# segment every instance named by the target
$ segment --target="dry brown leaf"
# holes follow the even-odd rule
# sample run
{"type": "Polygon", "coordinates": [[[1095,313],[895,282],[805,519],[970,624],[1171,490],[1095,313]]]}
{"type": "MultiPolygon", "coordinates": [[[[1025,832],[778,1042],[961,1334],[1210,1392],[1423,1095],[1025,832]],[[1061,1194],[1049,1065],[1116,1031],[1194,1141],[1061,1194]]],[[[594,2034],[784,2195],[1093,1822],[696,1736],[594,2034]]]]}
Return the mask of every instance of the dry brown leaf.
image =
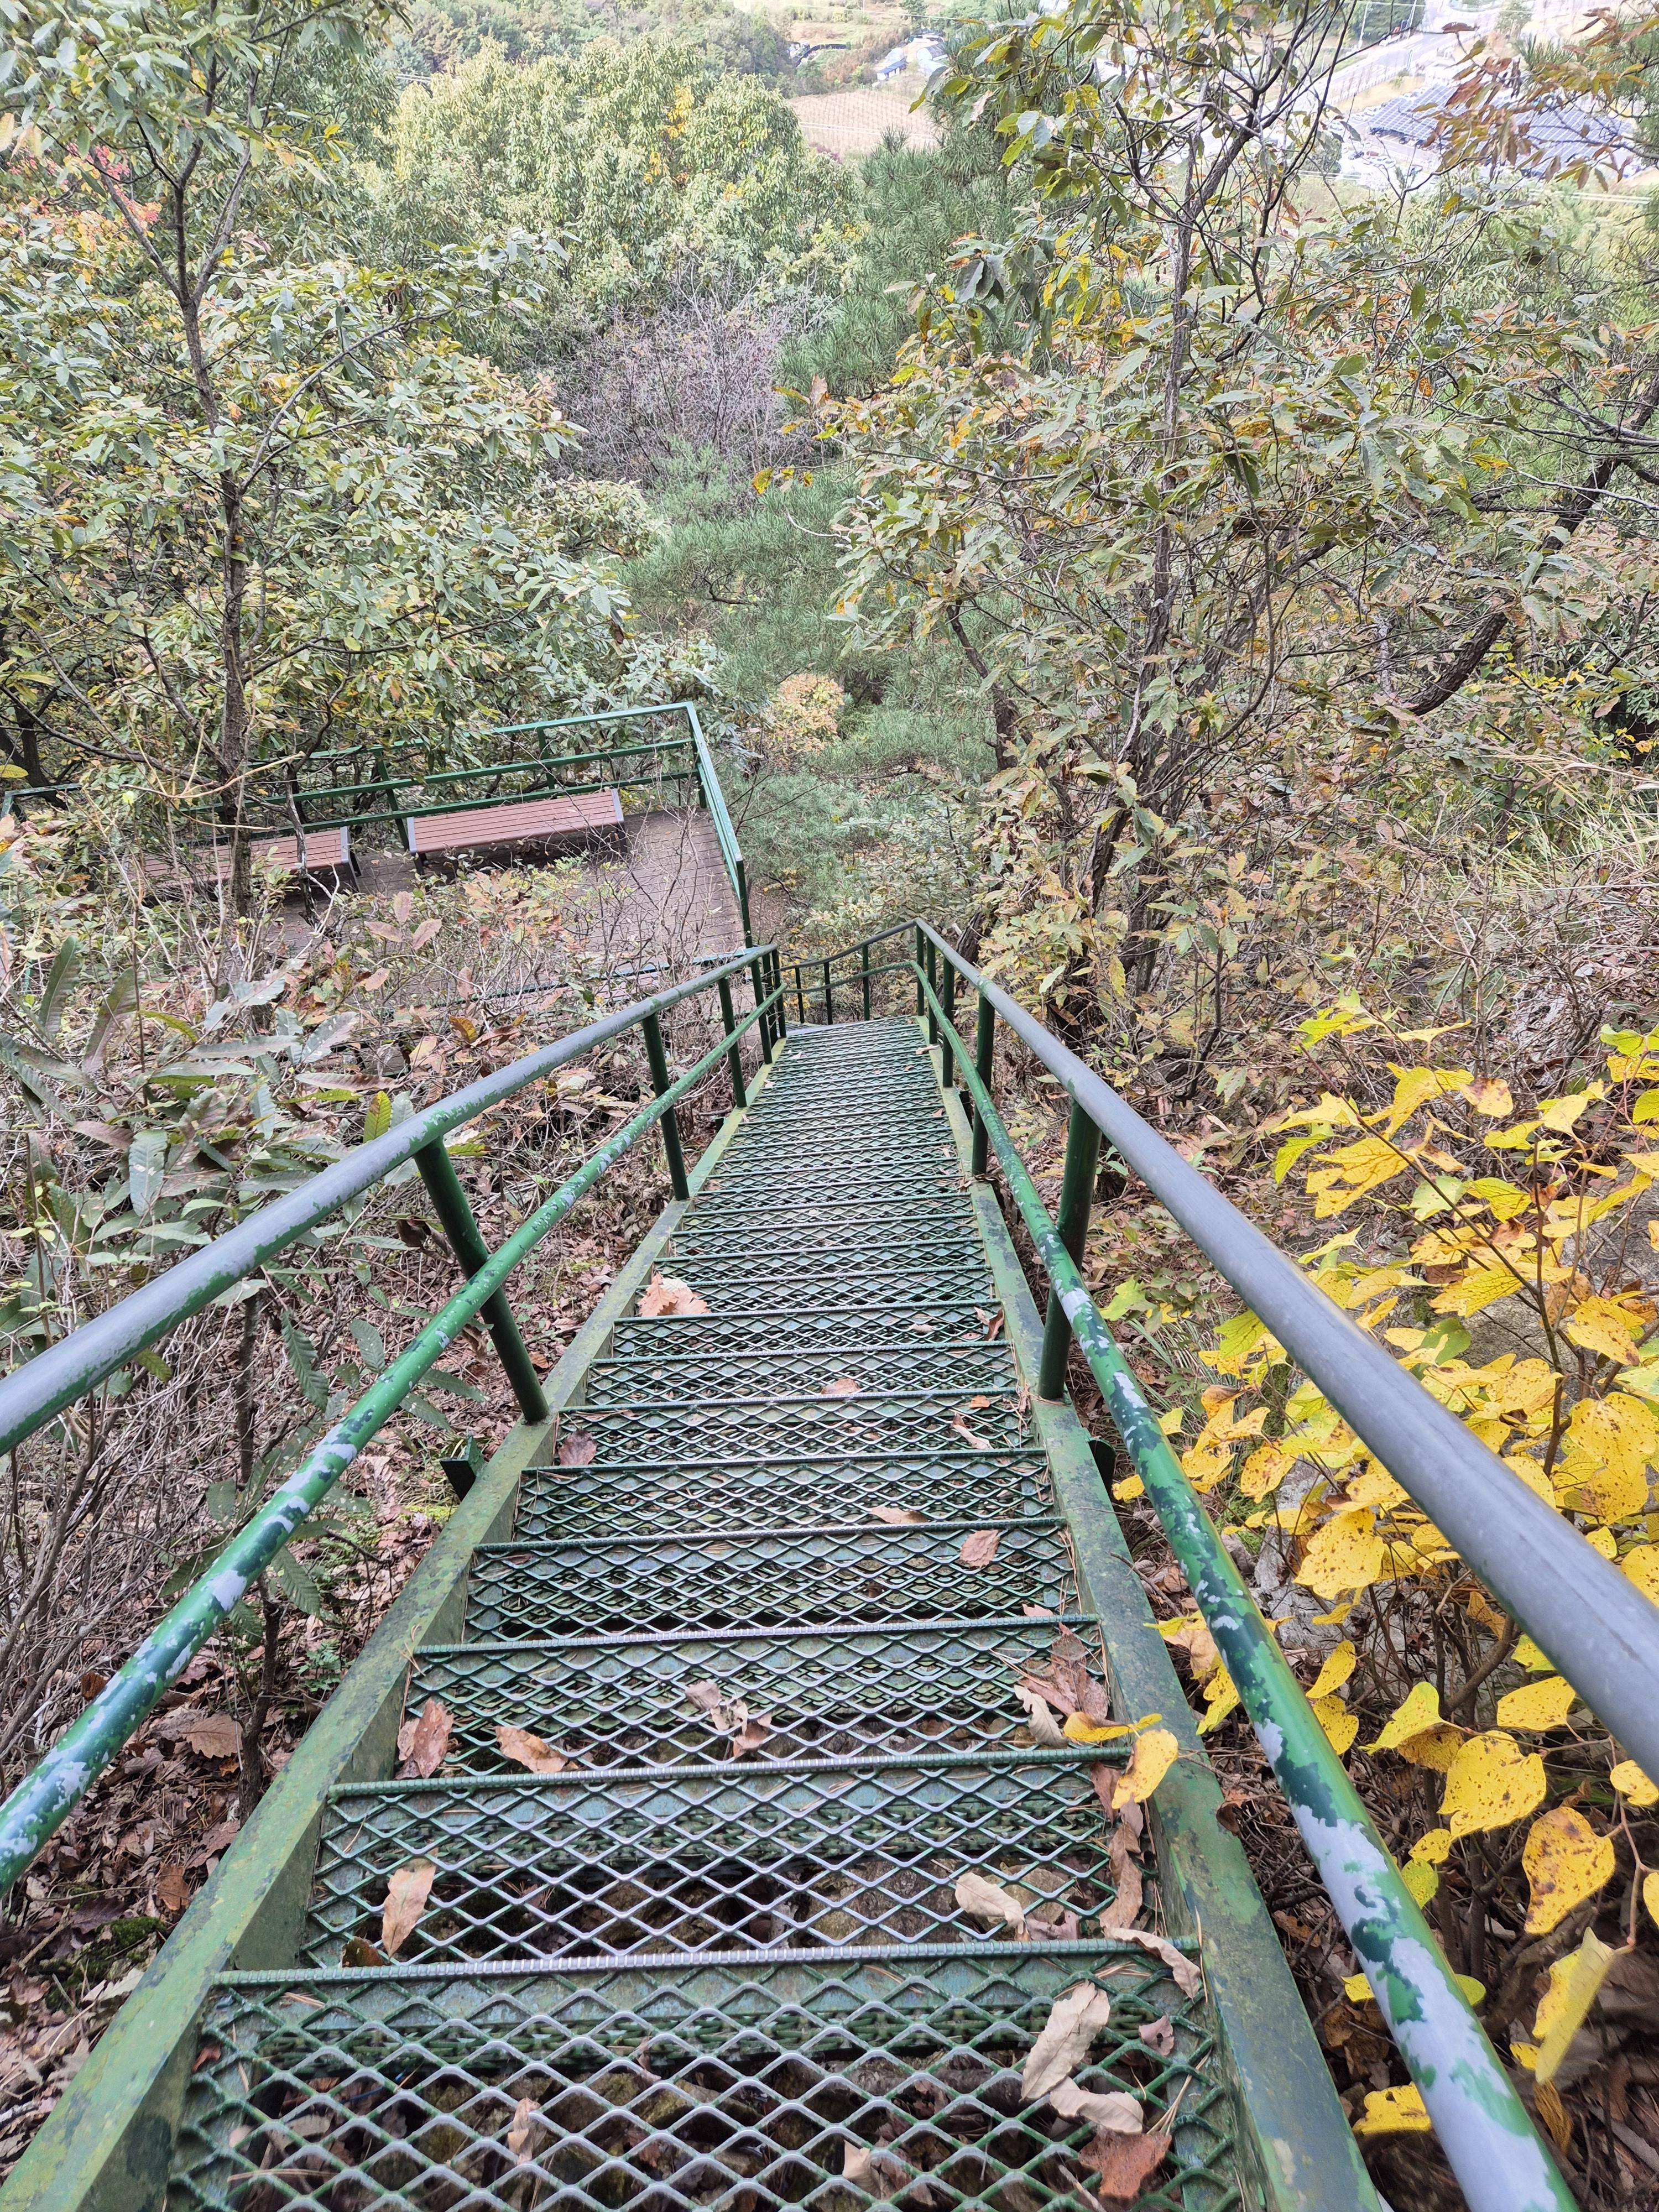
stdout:
{"type": "Polygon", "coordinates": [[[1067,1631],[1062,1631],[1052,1645],[1047,1674],[1025,1675],[1022,1686],[1030,1689],[1064,1716],[1078,1713],[1098,1727],[1111,1722],[1110,1703],[1103,1686],[1089,1674],[1085,1646],[1067,1631]]]}
{"type": "Polygon", "coordinates": [[[1098,2131],[1129,2136],[1141,2133],[1145,2118],[1139,2100],[1125,2092],[1088,2092],[1067,2077],[1048,2092],[1048,2103],[1062,2118],[1085,2119],[1098,2131]]]}
{"type": "Polygon", "coordinates": [[[1052,1905],[1048,1910],[1054,1917],[1038,1918],[1035,1915],[1027,1921],[1027,1940],[1074,1941],[1079,1938],[1081,1931],[1078,1915],[1067,1910],[1054,1911],[1052,1905]]]}
{"type": "Polygon", "coordinates": [[[890,1525],[908,1525],[920,1524],[924,1517],[921,1512],[913,1509],[886,1506],[876,1506],[869,1509],[871,1516],[890,1525]]]}
{"type": "Polygon", "coordinates": [[[203,1715],[183,1731],[184,1740],[191,1750],[204,1757],[216,1759],[237,1756],[240,1745],[240,1730],[235,1720],[227,1713],[203,1715]]]}
{"type": "Polygon", "coordinates": [[[1129,1926],[1138,1916],[1143,1902],[1144,1885],[1139,1863],[1139,1844],[1126,1826],[1121,1823],[1114,1828],[1108,1852],[1115,1889],[1111,1903],[1097,1916],[1100,1933],[1114,1932],[1129,1926]]]}
{"type": "Polygon", "coordinates": [[[1198,1995],[1200,1984],[1200,1970],[1196,1963],[1187,1957],[1167,1938],[1145,1930],[1127,1927],[1117,1932],[1121,1939],[1133,1943],[1158,1958],[1167,1967],[1183,1994],[1191,1996],[1198,1995]]]}
{"type": "Polygon", "coordinates": [[[591,1464],[596,1457],[598,1450],[597,1440],[591,1433],[576,1430],[562,1438],[557,1448],[556,1457],[557,1465],[566,1468],[578,1468],[591,1464]]]}
{"type": "Polygon", "coordinates": [[[1074,1985],[1056,2000],[1026,2059],[1022,2076],[1021,2094],[1027,2101],[1041,2098],[1075,2072],[1086,2059],[1093,2040],[1109,2024],[1111,2008],[1108,1992],[1085,1980],[1074,1985]]]}
{"type": "Polygon", "coordinates": [[[528,2162],[532,2154],[536,2138],[543,2124],[534,2102],[530,2097],[524,2097],[516,2105],[506,2134],[506,2148],[521,2163],[528,2162]]]}
{"type": "Polygon", "coordinates": [[[389,1879],[387,1896],[382,1913],[381,1945],[387,1958],[395,1956],[415,1928],[424,1911],[437,1869],[430,1860],[416,1860],[395,1869],[389,1879]]]}
{"type": "Polygon", "coordinates": [[[438,1772],[447,1756],[453,1729],[453,1715],[439,1699],[428,1698],[414,1723],[406,1723],[399,1734],[398,1749],[402,1761],[398,1778],[428,1778],[438,1772]]]}
{"type": "Polygon", "coordinates": [[[967,1411],[977,1411],[986,1409],[991,1405],[992,1401],[988,1396],[981,1394],[971,1396],[968,1402],[967,1411]]]}
{"type": "Polygon", "coordinates": [[[1053,1620],[1055,1616],[1052,1609],[1027,1602],[1022,1605],[1022,1613],[1024,1618],[1034,1620],[1053,1620]]]}
{"type": "Polygon", "coordinates": [[[1079,2154],[1079,2161],[1096,2175],[1095,2190],[1102,2203],[1110,2205],[1135,2203],[1169,2150],[1171,2136],[1169,2131],[1154,2130],[1137,2136],[1100,2133],[1079,2154]]]}
{"type": "Polygon", "coordinates": [[[995,1340],[1002,1332],[1005,1318],[1004,1314],[999,1310],[992,1315],[986,1327],[985,1334],[988,1340],[995,1340]]]}
{"type": "Polygon", "coordinates": [[[388,1962],[381,1954],[366,1937],[356,1936],[348,1940],[343,1948],[341,1966],[347,1968],[374,1968],[385,1966],[388,1962]]]}
{"type": "Polygon", "coordinates": [[[1000,1539],[1000,1530],[988,1529],[975,1532],[969,1535],[962,1544],[958,1556],[961,1564],[971,1568],[979,1569],[989,1565],[996,1557],[1000,1539]]]}
{"type": "Polygon", "coordinates": [[[862,1386],[855,1377],[844,1376],[831,1380],[824,1385],[820,1395],[826,1397],[848,1397],[861,1394],[862,1386]]]}
{"type": "Polygon", "coordinates": [[[1000,1921],[1010,1929],[1017,1940],[1024,1940],[1026,1923],[1023,1906],[1005,1887],[975,1871],[968,1870],[958,1877],[955,1886],[955,1900],[962,1909],[974,1917],[992,1922],[1000,1921]]]}
{"type": "Polygon", "coordinates": [[[924,1316],[915,1316],[908,1325],[913,1332],[929,1334],[933,1333],[933,1323],[924,1316]]]}
{"type": "Polygon", "coordinates": [[[744,1717],[733,1735],[732,1742],[732,1756],[736,1759],[758,1749],[772,1731],[772,1716],[768,1713],[748,1715],[744,1717]]]}
{"type": "Polygon", "coordinates": [[[1015,1697],[1026,1712],[1033,1742],[1042,1747],[1066,1749],[1067,1741],[1056,1722],[1048,1704],[1036,1691],[1023,1684],[1016,1686],[1015,1697]]]}
{"type": "MultiPolygon", "coordinates": [[[[855,2141],[844,2145],[843,2179],[870,2196],[884,2200],[894,2198],[914,2178],[915,2169],[891,2152],[877,2150],[855,2141]]],[[[908,2192],[920,2205],[931,2206],[936,2200],[925,2184],[919,2183],[908,2192]]]]}
{"type": "Polygon", "coordinates": [[[1172,2022],[1167,2014],[1151,2022],[1144,2024],[1137,2030],[1138,2039],[1161,2057],[1167,2057],[1173,2056],[1175,2049],[1175,2038],[1172,2022]]]}
{"type": "Polygon", "coordinates": [[[556,1775],[572,1763],[568,1755],[548,1745],[542,1737],[526,1729],[509,1724],[497,1724],[497,1743],[504,1757],[538,1775],[556,1775]]]}
{"type": "Polygon", "coordinates": [[[190,1892],[185,1869],[179,1863],[170,1862],[161,1866],[155,1884],[155,1898],[163,1911],[170,1915],[176,1915],[183,1911],[189,1900],[190,1892]]]}
{"type": "Polygon", "coordinates": [[[963,1438],[971,1449],[980,1451],[988,1451],[993,1449],[988,1440],[979,1436],[971,1430],[962,1414],[958,1413],[951,1420],[951,1426],[952,1432],[963,1438]]]}
{"type": "Polygon", "coordinates": [[[684,1279],[664,1275],[654,1271],[639,1301],[637,1311],[641,1317],[707,1314],[710,1310],[708,1304],[684,1279]]]}

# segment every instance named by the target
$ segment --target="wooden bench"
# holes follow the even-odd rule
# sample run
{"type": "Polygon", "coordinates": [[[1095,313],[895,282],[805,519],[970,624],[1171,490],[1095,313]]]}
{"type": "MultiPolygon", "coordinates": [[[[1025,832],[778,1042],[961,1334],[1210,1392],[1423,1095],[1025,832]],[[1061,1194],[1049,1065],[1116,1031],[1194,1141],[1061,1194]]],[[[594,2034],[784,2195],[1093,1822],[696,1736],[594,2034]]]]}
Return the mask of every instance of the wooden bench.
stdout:
{"type": "MultiPolygon", "coordinates": [[[[356,883],[356,868],[351,858],[349,828],[342,827],[309,830],[300,836],[255,840],[250,854],[253,866],[288,873],[303,873],[314,879],[337,884],[356,883]]],[[[145,872],[154,888],[161,895],[182,891],[192,872],[202,880],[210,874],[221,883],[229,880],[232,858],[226,848],[216,845],[210,854],[199,848],[187,854],[183,872],[176,871],[170,861],[158,855],[145,856],[145,872]]]]}
{"type": "Polygon", "coordinates": [[[620,794],[613,789],[556,799],[539,799],[453,812],[408,817],[406,823],[409,848],[417,864],[484,849],[501,851],[540,849],[556,842],[582,842],[618,835],[623,821],[620,794]]]}

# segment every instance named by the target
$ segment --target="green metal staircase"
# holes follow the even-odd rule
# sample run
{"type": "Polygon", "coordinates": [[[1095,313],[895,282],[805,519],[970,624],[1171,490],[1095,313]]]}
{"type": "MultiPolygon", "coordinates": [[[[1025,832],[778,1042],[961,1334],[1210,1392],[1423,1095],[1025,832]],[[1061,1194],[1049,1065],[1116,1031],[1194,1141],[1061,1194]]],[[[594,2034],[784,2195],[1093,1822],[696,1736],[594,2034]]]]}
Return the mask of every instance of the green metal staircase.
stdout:
{"type": "Polygon", "coordinates": [[[1370,2204],[1370,2187],[1237,1843],[1214,1820],[1218,1794],[1071,1405],[1032,1401],[1041,1324],[988,1188],[968,1176],[969,1129],[915,1020],[797,1030],[548,1386],[553,1417],[483,1474],[440,1547],[451,1553],[378,1637],[196,1909],[203,1930],[96,2054],[81,2113],[20,2172],[20,2203],[333,2212],[812,2207],[852,2212],[876,2195],[921,2211],[1088,2209],[1087,2124],[1021,2098],[1020,2069],[1055,2000],[1084,1978],[1109,1992],[1111,2016],[1079,2077],[1088,2089],[1130,2089],[1172,2139],[1139,2203],[1182,2210],[1370,2204]],[[1186,1752],[1152,1807],[1141,1926],[1166,1931],[1203,1972],[1189,1996],[1159,1958],[1097,1923],[1115,1893],[1098,1776],[1121,1764],[1123,1744],[1039,1747],[1014,1692],[1023,1670],[1044,1671],[1057,1638],[1076,1638],[1127,1719],[1161,1711],[1186,1752]],[[395,1724],[434,1698],[453,1719],[447,1761],[431,1779],[392,1779],[395,1724]],[[395,1870],[436,1868],[425,1909],[392,1964],[370,1964],[395,1870]],[[1004,1885],[1026,1906],[1025,1941],[964,1913],[954,1886],[969,1870],[1004,1885]],[[708,1310],[644,1319],[630,1310],[653,1270],[686,1281],[708,1310]],[[531,1729],[569,1762],[556,1774],[526,1773],[497,1744],[502,1724],[531,1729]],[[123,2071],[171,2037],[178,2057],[123,2112],[123,2071]],[[994,1530],[994,1557],[963,1565],[965,1540],[994,1530]]]}

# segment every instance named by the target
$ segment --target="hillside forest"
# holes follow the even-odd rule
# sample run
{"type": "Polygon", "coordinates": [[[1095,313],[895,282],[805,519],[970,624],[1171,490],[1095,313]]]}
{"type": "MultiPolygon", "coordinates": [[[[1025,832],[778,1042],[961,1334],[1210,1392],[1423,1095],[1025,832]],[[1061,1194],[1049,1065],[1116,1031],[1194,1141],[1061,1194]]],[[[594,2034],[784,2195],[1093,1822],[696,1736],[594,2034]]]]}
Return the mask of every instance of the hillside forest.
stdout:
{"type": "MultiPolygon", "coordinates": [[[[917,14],[949,52],[928,92],[939,143],[831,159],[803,137],[789,21],[708,1],[5,0],[0,29],[0,1326],[17,1363],[392,1121],[588,1018],[628,960],[689,957],[630,935],[623,889],[578,863],[298,892],[254,856],[259,781],[389,748],[437,775],[501,758],[506,727],[686,697],[697,702],[746,851],[763,931],[818,954],[921,913],[1081,1053],[1556,1510],[1659,1602],[1659,17],[1609,13],[1553,45],[1516,13],[1466,51],[1431,161],[1386,187],[1346,177],[1330,73],[1355,45],[1407,24],[1346,0],[1054,0],[1041,15],[917,14]],[[1601,117],[1613,151],[1599,167],[1548,152],[1564,104],[1601,117]]],[[[1659,2204],[1659,1782],[1644,1776],[1158,1206],[1108,1163],[1085,1260],[1091,1285],[1457,1972],[1586,2206],[1659,2204]]],[[[418,1188],[392,1189],[191,1322],[9,1455],[0,1486],[0,1778],[9,1789],[452,1280],[418,1188]]],[[[482,1338],[392,1426],[6,1904],[0,1926],[0,2166],[14,2161],[448,1511],[439,1458],[512,1415],[482,1338]]],[[[1115,1501],[1346,2105],[1395,2212],[1459,2199],[1138,1480],[1115,1501]]],[[[460,1147],[485,1231],[507,1228],[645,1095],[645,1064],[623,1046],[460,1147]]],[[[519,1298],[538,1360],[565,1346],[665,1193],[642,1152],[538,1255],[519,1298]]],[[[1056,1197],[1065,1100],[1006,1045],[995,1078],[1012,1130],[1056,1197]]],[[[724,1109],[711,1085],[687,1132],[700,1145],[724,1109]]]]}

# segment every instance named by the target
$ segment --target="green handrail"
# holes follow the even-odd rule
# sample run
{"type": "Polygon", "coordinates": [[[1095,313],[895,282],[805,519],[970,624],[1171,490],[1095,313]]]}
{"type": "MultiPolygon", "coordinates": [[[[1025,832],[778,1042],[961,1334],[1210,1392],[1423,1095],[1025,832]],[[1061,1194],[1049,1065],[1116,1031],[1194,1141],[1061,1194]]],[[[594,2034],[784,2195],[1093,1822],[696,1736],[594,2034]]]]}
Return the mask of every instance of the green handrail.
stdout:
{"type": "MultiPolygon", "coordinates": [[[[749,962],[746,953],[672,993],[645,1001],[568,1041],[560,1058],[541,1053],[518,1065],[531,1070],[501,1095],[509,1095],[603,1036],[636,1024],[645,1031],[659,1095],[607,1139],[491,1255],[480,1260],[475,1225],[446,1158],[435,1172],[449,1170],[448,1206],[459,1202],[462,1220],[457,1253],[471,1277],[252,1516],[0,1808],[0,1896],[16,1880],[155,1706],[179,1674],[464,1328],[499,1300],[507,1275],[608,1169],[660,1121],[676,1196],[685,1196],[685,1178],[673,1108],[769,1011],[763,999],[685,1074],[666,1082],[659,1011],[695,992],[716,988],[749,962]]],[[[0,1411],[0,1431],[7,1448],[50,1415],[40,1407],[67,1402],[38,1371],[53,1360],[49,1352],[0,1384],[0,1398],[29,1396],[34,1406],[21,1418],[0,1411]]],[[[503,1302],[499,1305],[523,1362],[519,1370],[498,1328],[495,1338],[524,1404],[523,1372],[528,1360],[503,1302]]],[[[202,1302],[175,1285],[170,1321],[144,1336],[150,1342],[202,1302]]],[[[78,1361],[82,1393],[117,1362],[78,1361]]],[[[529,1419],[546,1418],[538,1383],[531,1370],[529,1419]]],[[[272,1248],[266,1243],[232,1279],[239,1279],[272,1248]]],[[[426,1139],[427,1148],[443,1149],[441,1134],[426,1139]]],[[[191,1269],[188,1261],[161,1282],[191,1269]]]]}

